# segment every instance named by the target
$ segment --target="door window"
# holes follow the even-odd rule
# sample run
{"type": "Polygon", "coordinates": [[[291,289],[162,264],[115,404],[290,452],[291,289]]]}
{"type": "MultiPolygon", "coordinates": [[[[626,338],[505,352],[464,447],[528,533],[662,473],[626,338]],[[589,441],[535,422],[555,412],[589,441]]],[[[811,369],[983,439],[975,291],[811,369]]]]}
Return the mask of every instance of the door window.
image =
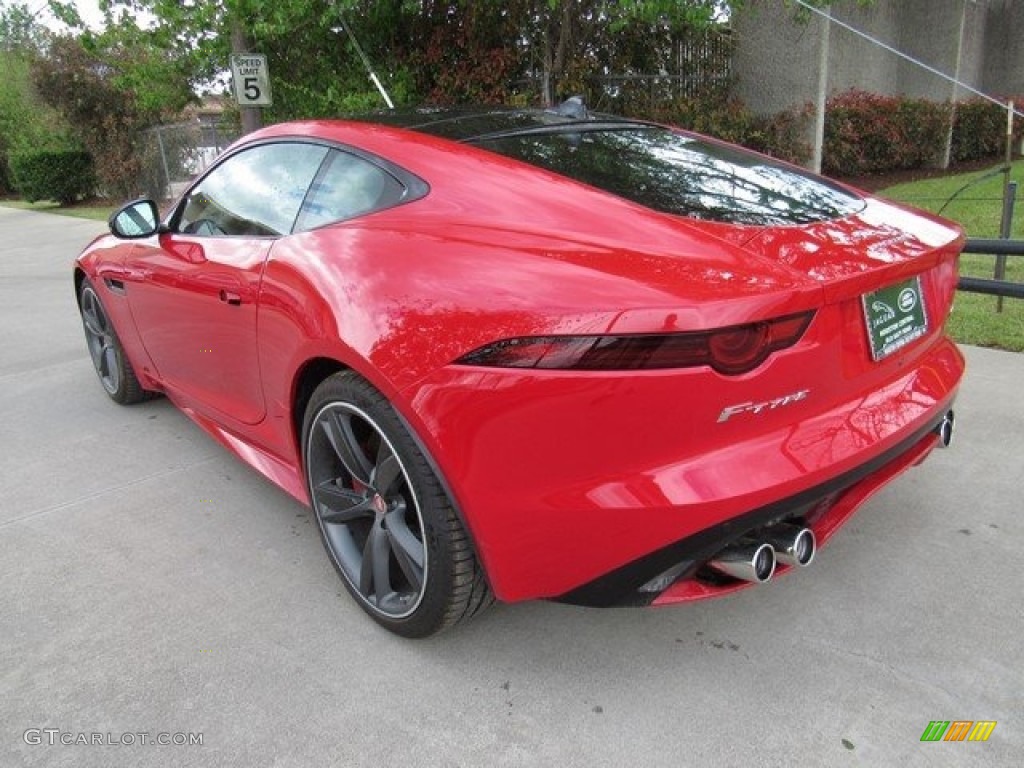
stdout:
{"type": "Polygon", "coordinates": [[[214,169],[190,192],[176,226],[179,232],[211,236],[282,236],[290,233],[308,190],[329,150],[321,145],[293,142],[257,146],[230,157],[214,169]]]}

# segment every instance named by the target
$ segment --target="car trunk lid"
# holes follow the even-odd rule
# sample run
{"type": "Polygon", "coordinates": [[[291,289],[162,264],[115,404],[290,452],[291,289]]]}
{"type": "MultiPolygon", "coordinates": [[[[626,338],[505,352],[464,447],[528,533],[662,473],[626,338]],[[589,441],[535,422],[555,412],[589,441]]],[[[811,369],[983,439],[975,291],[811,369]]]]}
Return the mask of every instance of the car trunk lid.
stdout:
{"type": "MultiPolygon", "coordinates": [[[[720,234],[759,258],[783,265],[803,276],[810,278],[822,286],[824,302],[830,304],[861,296],[890,284],[924,273],[941,263],[955,258],[963,248],[964,234],[955,224],[875,198],[867,198],[862,211],[837,219],[790,227],[730,228],[720,234]]],[[[697,225],[706,231],[718,229],[722,225],[701,223],[697,225]]]]}

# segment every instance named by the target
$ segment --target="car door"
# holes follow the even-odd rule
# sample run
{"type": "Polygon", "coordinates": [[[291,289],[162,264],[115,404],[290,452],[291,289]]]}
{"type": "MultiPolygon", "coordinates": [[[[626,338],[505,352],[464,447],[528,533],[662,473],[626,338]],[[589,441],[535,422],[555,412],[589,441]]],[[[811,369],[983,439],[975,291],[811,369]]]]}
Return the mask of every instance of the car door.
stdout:
{"type": "Polygon", "coordinates": [[[129,304],[146,351],[166,386],[215,418],[225,415],[244,424],[258,423],[265,414],[257,345],[257,322],[259,291],[264,265],[273,243],[290,233],[310,185],[328,152],[324,146],[305,142],[281,141],[253,146],[226,158],[192,188],[169,220],[169,228],[150,244],[140,244],[127,256],[124,273],[129,304]]]}

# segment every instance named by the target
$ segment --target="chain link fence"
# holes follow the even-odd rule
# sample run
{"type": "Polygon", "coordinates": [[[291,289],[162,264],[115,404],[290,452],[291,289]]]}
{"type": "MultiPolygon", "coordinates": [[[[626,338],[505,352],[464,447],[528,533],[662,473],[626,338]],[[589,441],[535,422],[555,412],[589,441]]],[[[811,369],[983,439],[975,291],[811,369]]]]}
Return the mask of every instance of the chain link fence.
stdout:
{"type": "Polygon", "coordinates": [[[142,165],[140,186],[146,196],[161,202],[176,199],[193,179],[207,169],[226,147],[241,135],[239,128],[229,123],[198,121],[194,122],[156,126],[143,132],[140,138],[140,156],[142,165]]]}

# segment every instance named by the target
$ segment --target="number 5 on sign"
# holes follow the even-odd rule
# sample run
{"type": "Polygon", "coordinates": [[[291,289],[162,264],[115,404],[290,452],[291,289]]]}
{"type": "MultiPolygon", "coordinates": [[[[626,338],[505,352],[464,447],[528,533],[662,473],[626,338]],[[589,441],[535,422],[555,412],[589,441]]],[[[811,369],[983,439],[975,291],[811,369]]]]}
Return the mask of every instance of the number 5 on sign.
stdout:
{"type": "Polygon", "coordinates": [[[272,106],[272,100],[268,68],[266,56],[261,54],[232,54],[231,59],[231,65],[234,91],[236,100],[240,107],[272,106]]]}

